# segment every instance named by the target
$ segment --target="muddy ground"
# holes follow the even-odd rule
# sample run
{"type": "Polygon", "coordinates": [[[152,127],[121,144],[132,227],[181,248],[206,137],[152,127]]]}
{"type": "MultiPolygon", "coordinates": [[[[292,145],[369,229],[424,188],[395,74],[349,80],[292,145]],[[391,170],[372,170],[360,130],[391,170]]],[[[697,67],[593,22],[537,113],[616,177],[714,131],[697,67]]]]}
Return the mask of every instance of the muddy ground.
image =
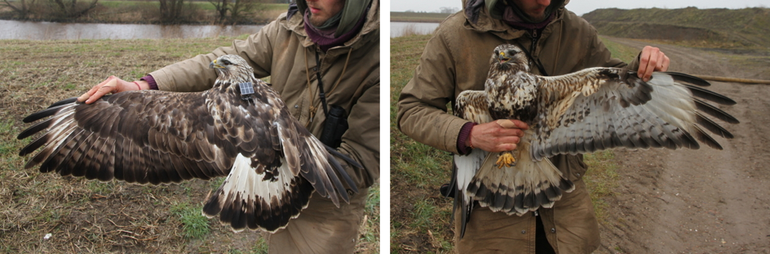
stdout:
{"type": "MultiPolygon", "coordinates": [[[[601,225],[602,245],[597,253],[770,253],[770,167],[770,146],[770,85],[753,85],[733,83],[712,82],[710,89],[734,99],[738,105],[720,107],[740,120],[741,124],[733,125],[719,122],[735,135],[735,139],[714,138],[724,147],[722,151],[706,147],[696,150],[616,150],[615,160],[618,164],[619,185],[614,196],[608,198],[609,204],[607,223],[601,225]]],[[[611,40],[640,49],[648,43],[658,47],[671,58],[670,70],[693,74],[770,80],[770,58],[765,51],[739,51],[729,52],[698,49],[620,39],[611,40]]]]}

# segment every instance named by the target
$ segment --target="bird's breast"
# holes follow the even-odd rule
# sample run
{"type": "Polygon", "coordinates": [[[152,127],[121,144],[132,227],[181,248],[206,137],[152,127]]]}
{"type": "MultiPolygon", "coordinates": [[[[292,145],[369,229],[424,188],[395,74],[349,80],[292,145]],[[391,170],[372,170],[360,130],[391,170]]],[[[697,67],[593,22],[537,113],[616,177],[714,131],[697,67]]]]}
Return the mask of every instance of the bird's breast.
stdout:
{"type": "Polygon", "coordinates": [[[537,112],[536,93],[534,86],[528,85],[522,85],[520,83],[508,86],[500,86],[487,92],[489,95],[488,100],[489,110],[494,119],[518,119],[529,123],[534,120],[537,112]]]}

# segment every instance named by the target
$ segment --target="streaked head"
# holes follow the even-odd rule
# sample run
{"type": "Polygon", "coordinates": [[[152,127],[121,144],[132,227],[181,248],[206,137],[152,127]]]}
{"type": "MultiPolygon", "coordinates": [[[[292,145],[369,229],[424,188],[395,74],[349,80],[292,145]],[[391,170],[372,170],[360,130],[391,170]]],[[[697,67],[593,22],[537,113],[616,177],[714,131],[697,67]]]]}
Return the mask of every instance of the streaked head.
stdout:
{"type": "Polygon", "coordinates": [[[492,56],[490,64],[493,66],[505,67],[506,68],[511,68],[515,66],[521,66],[518,68],[522,68],[526,71],[529,71],[529,68],[527,58],[523,51],[517,46],[510,44],[503,44],[496,47],[492,56]]]}
{"type": "Polygon", "coordinates": [[[210,63],[210,67],[215,69],[220,79],[222,79],[240,82],[247,82],[253,74],[253,70],[246,60],[241,57],[237,55],[223,55],[214,60],[210,63]]]}

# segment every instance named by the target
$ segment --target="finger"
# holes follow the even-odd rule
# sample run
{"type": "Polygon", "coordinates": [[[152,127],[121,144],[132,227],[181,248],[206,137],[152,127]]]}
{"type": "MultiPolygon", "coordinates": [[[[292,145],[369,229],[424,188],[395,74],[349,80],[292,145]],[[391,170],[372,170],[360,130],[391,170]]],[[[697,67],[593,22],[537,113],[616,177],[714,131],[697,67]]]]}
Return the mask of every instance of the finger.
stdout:
{"type": "Polygon", "coordinates": [[[639,66],[637,71],[637,75],[639,78],[643,78],[643,75],[646,71],[647,65],[649,61],[649,51],[651,47],[646,45],[640,53],[639,58],[639,66]]]}
{"type": "Polygon", "coordinates": [[[114,92],[117,85],[117,79],[112,79],[106,82],[108,83],[104,85],[99,88],[86,100],[85,104],[90,104],[102,97],[106,94],[114,92]]]}
{"type": "Polygon", "coordinates": [[[92,89],[85,93],[83,94],[79,97],[77,99],[78,102],[82,102],[89,98],[90,96],[90,94],[88,93],[92,92],[90,91],[95,89],[96,88],[92,88],[92,89]]]}
{"type": "Polygon", "coordinates": [[[530,126],[524,122],[519,120],[513,119],[498,119],[500,120],[496,120],[496,123],[503,128],[510,129],[521,129],[526,130],[530,126]]]}
{"type": "Polygon", "coordinates": [[[506,137],[501,137],[494,139],[494,142],[499,145],[506,144],[517,144],[520,142],[520,138],[517,136],[504,136],[506,137]]]}
{"type": "Polygon", "coordinates": [[[87,104],[90,104],[97,100],[106,94],[110,93],[112,92],[114,87],[110,86],[104,86],[100,88],[84,102],[87,104]]]}
{"type": "Polygon", "coordinates": [[[658,68],[655,69],[658,71],[667,71],[667,70],[669,66],[669,59],[665,54],[661,52],[659,55],[658,68]]]}
{"type": "Polygon", "coordinates": [[[652,47],[648,53],[648,61],[645,69],[642,78],[645,82],[649,80],[652,74],[655,70],[657,66],[658,62],[658,58],[657,55],[659,52],[658,48],[656,48],[652,47]]]}
{"type": "Polygon", "coordinates": [[[523,130],[527,130],[529,127],[530,126],[526,123],[522,121],[518,120],[510,120],[515,124],[517,128],[523,130]]]}
{"type": "Polygon", "coordinates": [[[90,97],[97,91],[106,84],[110,81],[116,78],[115,76],[111,76],[109,77],[100,83],[94,86],[85,93],[79,97],[78,97],[77,101],[82,102],[86,100],[90,97]]]}
{"type": "Polygon", "coordinates": [[[505,143],[501,143],[494,147],[494,151],[490,151],[493,152],[500,152],[511,151],[515,149],[516,145],[514,144],[505,143]]]}
{"type": "Polygon", "coordinates": [[[103,86],[103,84],[108,80],[106,80],[101,83],[93,87],[88,91],[82,95],[78,98],[78,101],[82,102],[84,101],[94,94],[97,90],[103,86]]]}
{"type": "Polygon", "coordinates": [[[512,137],[508,137],[504,139],[503,138],[503,143],[512,144],[518,144],[520,142],[520,138],[517,136],[510,136],[512,137]]]}
{"type": "Polygon", "coordinates": [[[515,128],[517,129],[501,129],[495,134],[498,136],[502,138],[507,137],[521,137],[525,134],[524,133],[521,129],[515,128]]]}
{"type": "Polygon", "coordinates": [[[514,121],[506,119],[500,119],[495,122],[501,127],[506,129],[517,128],[517,127],[514,121]]]}

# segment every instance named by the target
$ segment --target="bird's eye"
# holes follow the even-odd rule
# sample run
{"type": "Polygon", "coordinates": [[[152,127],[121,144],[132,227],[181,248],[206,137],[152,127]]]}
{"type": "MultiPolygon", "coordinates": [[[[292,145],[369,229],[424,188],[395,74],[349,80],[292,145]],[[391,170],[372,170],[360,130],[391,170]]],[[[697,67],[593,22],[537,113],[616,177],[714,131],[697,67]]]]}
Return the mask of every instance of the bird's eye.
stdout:
{"type": "Polygon", "coordinates": [[[230,65],[233,63],[231,62],[230,61],[226,59],[222,59],[221,62],[223,65],[230,65]]]}

